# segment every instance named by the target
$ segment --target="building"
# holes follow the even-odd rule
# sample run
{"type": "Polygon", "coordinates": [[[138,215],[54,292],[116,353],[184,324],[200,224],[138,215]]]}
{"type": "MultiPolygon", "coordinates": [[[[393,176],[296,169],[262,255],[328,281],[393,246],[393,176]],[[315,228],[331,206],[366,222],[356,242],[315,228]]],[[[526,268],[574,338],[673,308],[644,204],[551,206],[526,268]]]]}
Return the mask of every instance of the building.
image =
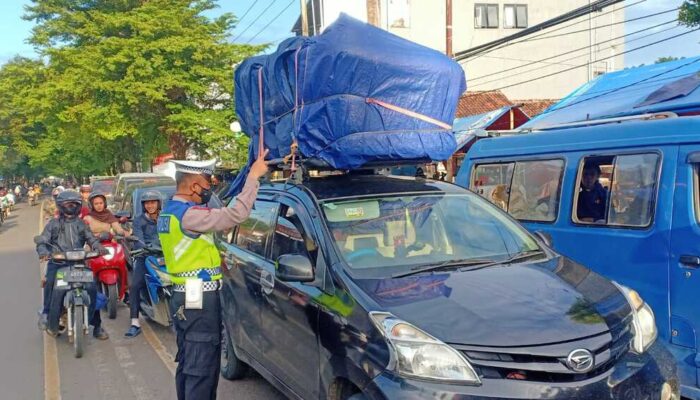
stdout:
{"type": "MultiPolygon", "coordinates": [[[[500,89],[507,97],[517,99],[546,99],[561,98],[580,85],[601,74],[623,68],[625,44],[624,21],[625,17],[624,2],[532,35],[508,45],[461,62],[466,72],[468,90],[486,91],[500,89]]],[[[446,52],[446,1],[431,0],[309,0],[307,11],[309,22],[309,34],[319,33],[334,20],[341,11],[356,18],[373,23],[397,35],[440,51],[446,52]]],[[[502,38],[575,9],[590,4],[589,0],[452,0],[452,49],[454,53],[502,38]]],[[[299,20],[292,31],[300,32],[299,20]]]]}

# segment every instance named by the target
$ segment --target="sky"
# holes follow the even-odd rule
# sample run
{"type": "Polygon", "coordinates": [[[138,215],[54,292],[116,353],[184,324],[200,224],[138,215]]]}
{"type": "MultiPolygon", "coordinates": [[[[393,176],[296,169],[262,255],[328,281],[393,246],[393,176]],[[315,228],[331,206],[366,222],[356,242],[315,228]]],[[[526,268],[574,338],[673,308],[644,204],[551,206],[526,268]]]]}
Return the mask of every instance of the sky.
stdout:
{"type": "MultiPolygon", "coordinates": [[[[218,0],[219,9],[212,13],[231,12],[242,18],[231,37],[237,42],[245,43],[249,41],[254,44],[268,42],[277,43],[291,35],[290,30],[299,15],[299,0],[218,0]]],[[[0,43],[0,65],[16,55],[31,57],[36,55],[31,45],[27,44],[26,40],[30,35],[33,23],[22,20],[24,0],[0,0],[0,35],[3,39],[0,43]]],[[[665,56],[686,57],[700,55],[700,30],[679,38],[661,44],[625,54],[625,67],[653,63],[658,57],[665,56]]],[[[677,7],[681,5],[683,0],[647,0],[627,8],[626,19],[628,20],[677,7]]],[[[673,19],[675,12],[625,23],[626,34],[673,19]]],[[[680,27],[627,44],[627,49],[638,47],[686,31],[687,28],[680,27]]],[[[626,0],[626,4],[634,3],[640,0],[626,0]]],[[[657,28],[659,30],[668,28],[668,25],[657,28]]]]}

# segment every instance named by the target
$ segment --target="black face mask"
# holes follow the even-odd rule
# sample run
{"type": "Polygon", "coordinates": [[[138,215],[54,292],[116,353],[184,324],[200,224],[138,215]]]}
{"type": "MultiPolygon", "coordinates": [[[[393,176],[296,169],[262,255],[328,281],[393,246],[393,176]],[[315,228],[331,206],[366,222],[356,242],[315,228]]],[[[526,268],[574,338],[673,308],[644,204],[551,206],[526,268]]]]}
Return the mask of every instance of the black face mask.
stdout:
{"type": "Polygon", "coordinates": [[[80,205],[79,205],[75,203],[69,203],[62,206],[61,210],[66,217],[71,218],[77,217],[80,213],[81,209],[80,205]]]}
{"type": "Polygon", "coordinates": [[[210,200],[212,196],[212,191],[209,189],[204,188],[200,186],[203,189],[197,194],[201,199],[201,200],[200,204],[205,205],[203,204],[207,204],[210,200]]]}

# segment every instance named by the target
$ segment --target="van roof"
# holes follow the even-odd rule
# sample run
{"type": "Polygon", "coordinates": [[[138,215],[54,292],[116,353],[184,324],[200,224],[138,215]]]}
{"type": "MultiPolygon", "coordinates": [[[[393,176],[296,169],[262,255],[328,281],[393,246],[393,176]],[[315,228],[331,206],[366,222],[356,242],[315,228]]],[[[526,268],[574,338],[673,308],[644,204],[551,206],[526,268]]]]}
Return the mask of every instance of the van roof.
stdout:
{"type": "MultiPolygon", "coordinates": [[[[321,177],[311,177],[301,185],[311,191],[320,201],[338,198],[350,198],[366,196],[377,196],[407,193],[433,192],[440,193],[464,193],[465,189],[453,184],[427,179],[420,179],[413,177],[400,176],[370,175],[344,174],[340,175],[332,175],[321,177]]],[[[264,185],[264,186],[278,190],[285,190],[285,184],[278,182],[264,185]]],[[[287,189],[292,184],[287,184],[287,189]]]]}
{"type": "Polygon", "coordinates": [[[468,156],[472,159],[529,155],[552,153],[553,154],[587,150],[599,150],[613,148],[642,147],[675,144],[700,143],[700,116],[681,117],[656,120],[639,120],[584,127],[555,129],[544,131],[537,131],[478,140],[468,152],[468,156]]]}

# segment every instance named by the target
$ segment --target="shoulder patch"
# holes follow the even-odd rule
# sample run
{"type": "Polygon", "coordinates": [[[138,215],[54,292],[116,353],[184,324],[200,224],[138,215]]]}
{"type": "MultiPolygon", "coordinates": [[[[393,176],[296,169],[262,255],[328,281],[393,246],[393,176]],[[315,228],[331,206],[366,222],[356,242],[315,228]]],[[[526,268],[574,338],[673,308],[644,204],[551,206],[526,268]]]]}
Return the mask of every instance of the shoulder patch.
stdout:
{"type": "Polygon", "coordinates": [[[159,234],[162,233],[166,233],[164,234],[170,233],[170,216],[168,215],[162,215],[158,217],[157,226],[157,230],[159,234]]]}

